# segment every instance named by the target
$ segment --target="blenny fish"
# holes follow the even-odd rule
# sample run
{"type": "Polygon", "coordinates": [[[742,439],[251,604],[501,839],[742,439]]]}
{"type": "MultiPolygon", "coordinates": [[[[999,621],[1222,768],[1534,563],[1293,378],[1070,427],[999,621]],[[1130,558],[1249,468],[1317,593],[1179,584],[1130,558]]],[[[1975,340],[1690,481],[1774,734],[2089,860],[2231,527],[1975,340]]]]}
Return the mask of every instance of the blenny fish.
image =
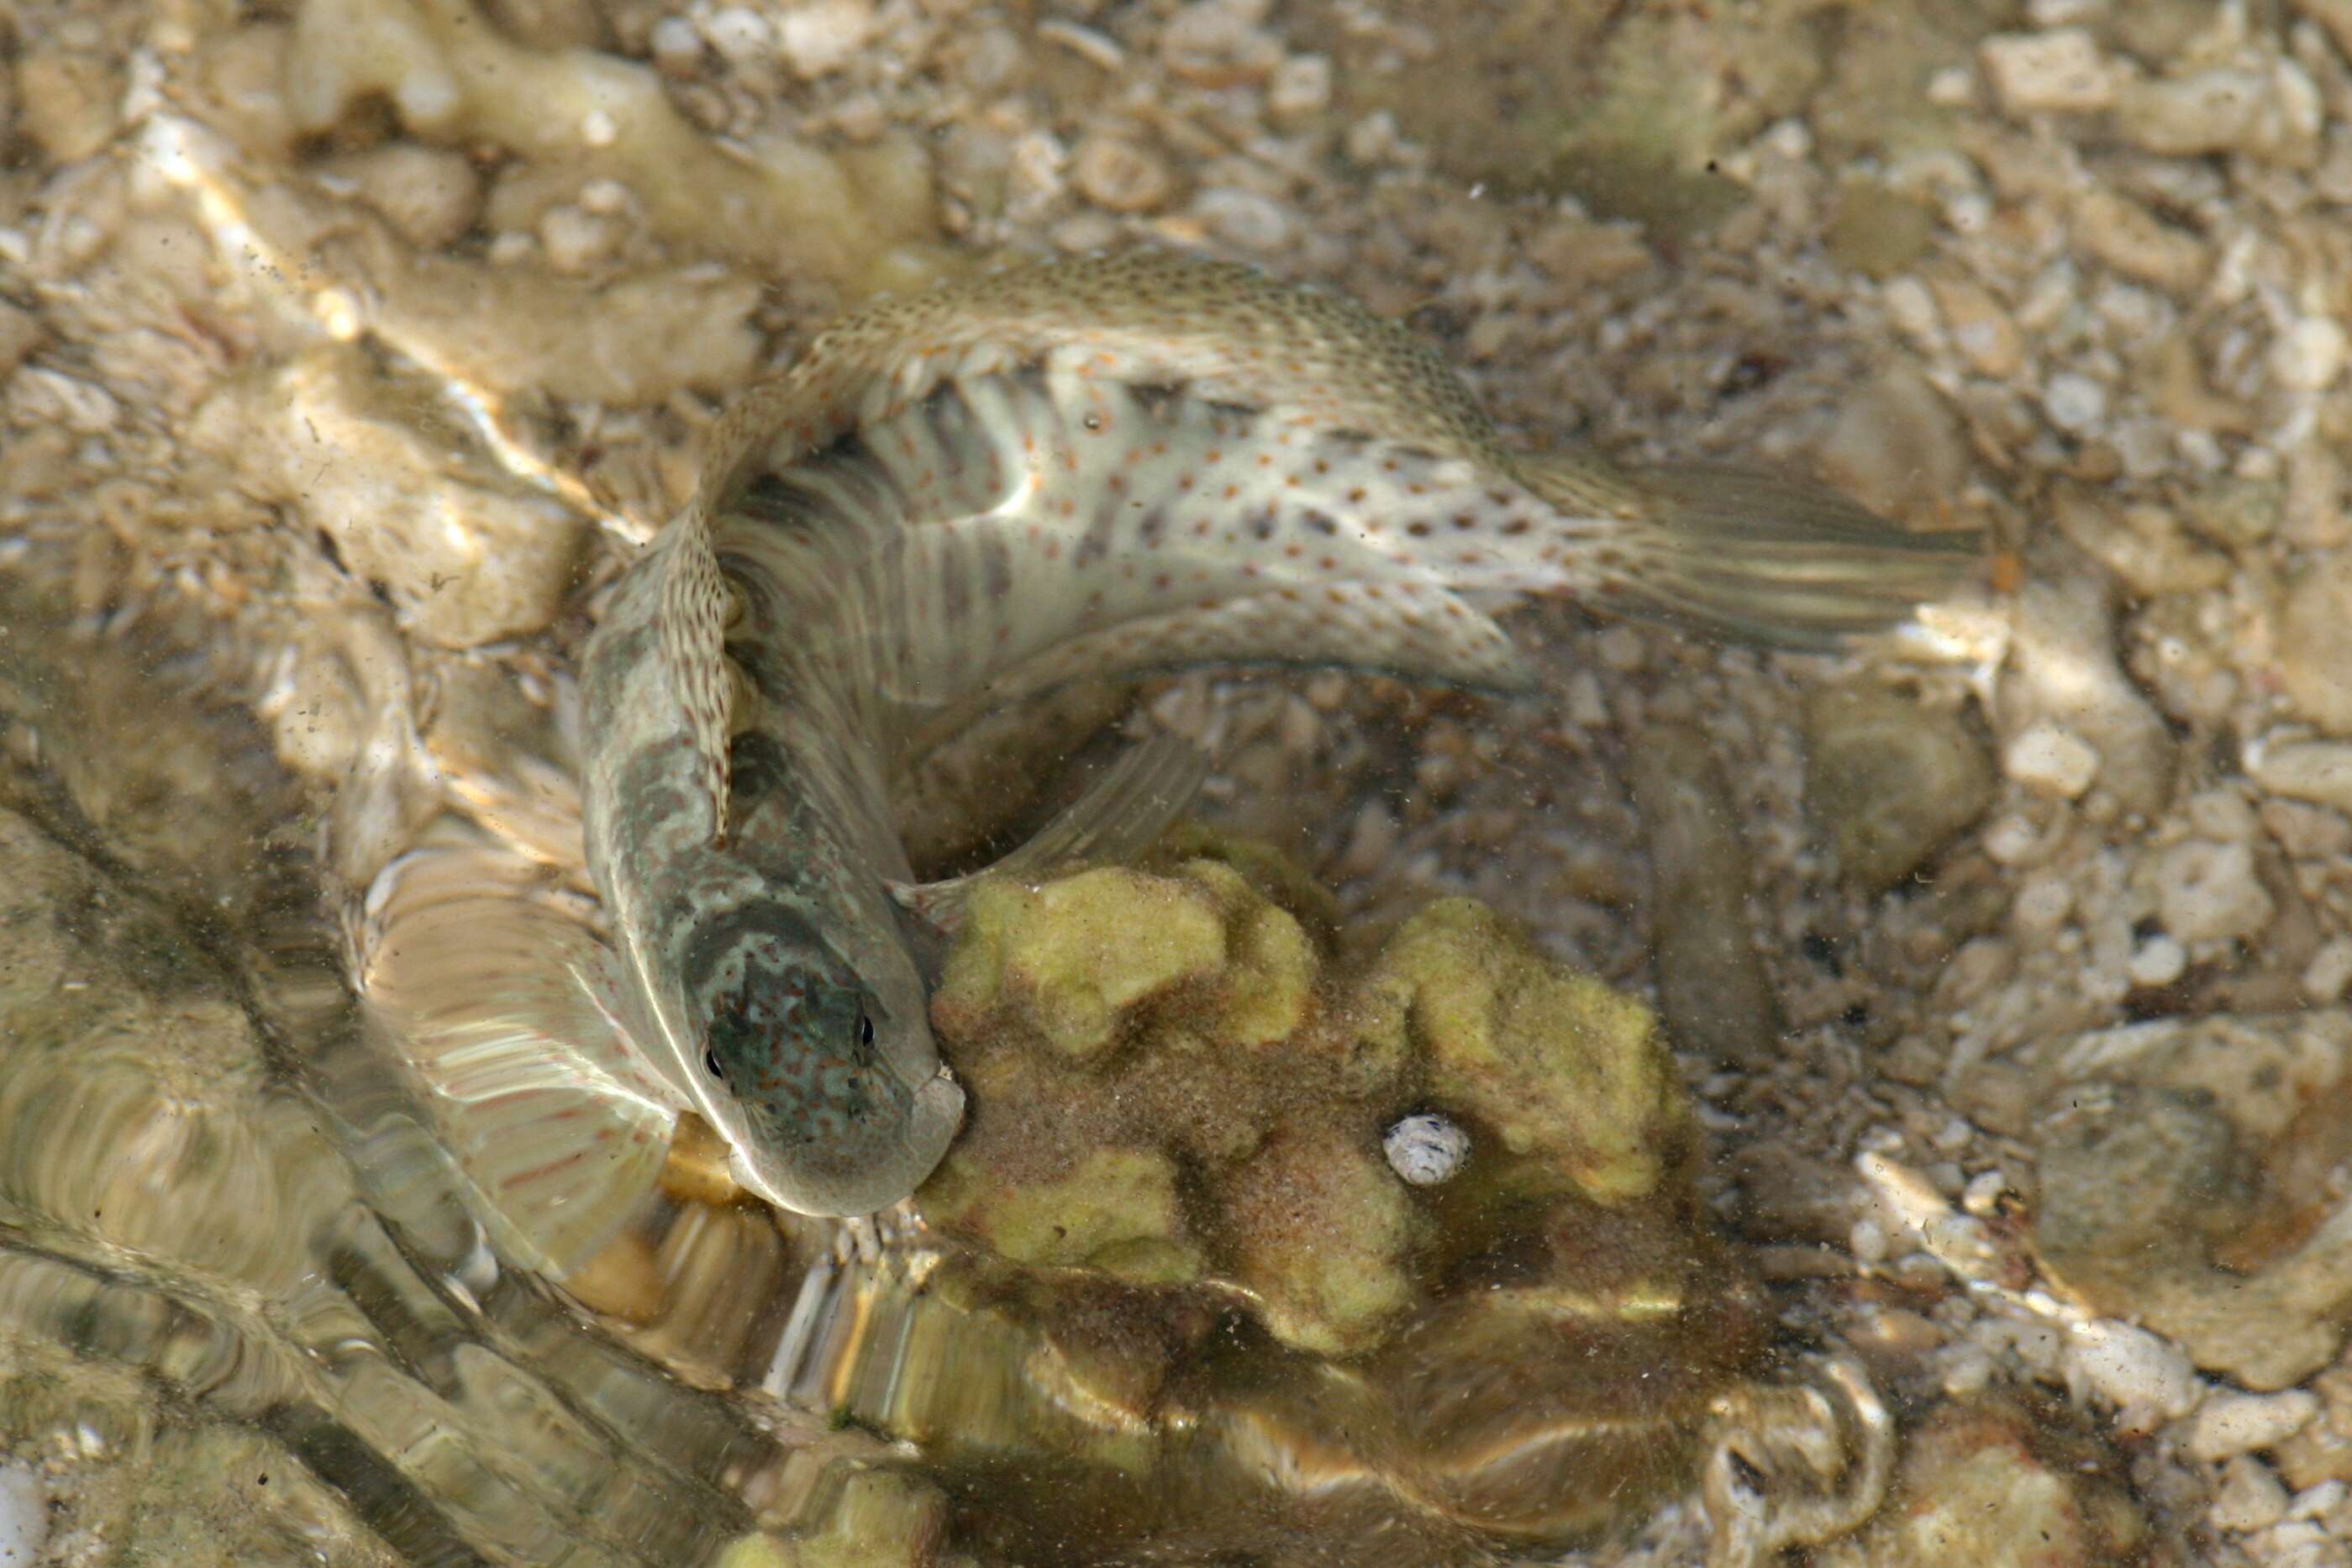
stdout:
{"type": "MultiPolygon", "coordinates": [[[[1972,534],[1907,534],[1814,484],[1710,468],[1622,469],[1591,454],[1513,448],[1433,352],[1349,300],[1223,262],[1144,252],[1034,265],[871,307],[824,331],[787,375],[749,395],[719,422],[698,493],[620,578],[585,648],[579,679],[585,851],[608,940],[530,938],[569,979],[543,993],[537,1014],[472,1030],[489,1079],[472,1142],[499,1150],[496,1203],[587,1245],[641,1195],[564,1153],[562,1098],[593,1079],[643,1152],[688,1107],[725,1137],[740,1183],[768,1201],[807,1215],[862,1215],[910,1194],[954,1138],[964,1103],[929,1029],[924,952],[956,910],[958,884],[919,887],[890,816],[892,773],[987,709],[1072,679],[1212,665],[1338,666],[1493,691],[1525,690],[1531,676],[1493,612],[1538,594],[1767,645],[1811,648],[1895,624],[1951,587],[1979,553],[1972,534]]],[[[1142,743],[1003,870],[1139,847],[1182,807],[1206,765],[1196,747],[1174,739],[1142,743]]]]}

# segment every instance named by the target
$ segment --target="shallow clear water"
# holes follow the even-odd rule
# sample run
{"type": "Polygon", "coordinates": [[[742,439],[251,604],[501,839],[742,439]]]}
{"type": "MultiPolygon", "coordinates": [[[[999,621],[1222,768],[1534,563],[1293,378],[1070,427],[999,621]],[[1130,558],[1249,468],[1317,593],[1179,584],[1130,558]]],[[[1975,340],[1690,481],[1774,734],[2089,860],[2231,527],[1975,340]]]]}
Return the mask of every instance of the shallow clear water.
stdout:
{"type": "MultiPolygon", "coordinates": [[[[2352,1126],[2352,691],[2343,217],[2352,195],[2352,11],[2336,1],[1662,5],[598,4],[598,0],[53,0],[0,26],[0,1458],[48,1488],[47,1561],[789,1563],[1764,1563],[1797,1539],[1822,1563],[2352,1563],[2345,1129],[2352,1126]],[[1400,1242],[1332,1270],[1423,1291],[1398,1342],[1335,1355],[1300,1346],[1344,1315],[1182,1228],[1118,1257],[1207,1276],[1163,1292],[1034,1238],[1035,1268],[976,1260],[955,1227],[777,1221],[688,1138],[619,1238],[560,1282],[472,1209],[404,1041],[353,994],[378,876],[419,844],[447,853],[457,890],[581,906],[569,670],[601,592],[686,490],[714,415],[835,310],[989,258],[1143,244],[1200,248],[1356,293],[1461,366],[1517,441],[1808,469],[1908,527],[1989,529],[1988,581],[1916,637],[1846,662],[1766,658],[1538,605],[1510,622],[1542,685],[1517,705],[1316,677],[1226,689],[1230,745],[1203,814],[1277,846],[1337,890],[1267,893],[1359,971],[1416,909],[1466,894],[1524,923],[1542,954],[1655,1005],[1696,1108],[1656,1205],[1493,1240],[1465,1198],[1383,1208],[1400,1242]]],[[[1077,689],[1006,719],[907,784],[918,860],[968,865],[1042,815],[1123,696],[1077,689]]],[[[1171,1104],[1201,1141],[1253,1080],[1214,1060],[1191,1103],[1143,1073],[1045,1097],[1091,1135],[1171,1104]]],[[[458,1001],[505,957],[488,944],[440,977],[458,1001]]],[[[1171,1210],[1232,1195],[1186,1164],[1171,1210]]]]}

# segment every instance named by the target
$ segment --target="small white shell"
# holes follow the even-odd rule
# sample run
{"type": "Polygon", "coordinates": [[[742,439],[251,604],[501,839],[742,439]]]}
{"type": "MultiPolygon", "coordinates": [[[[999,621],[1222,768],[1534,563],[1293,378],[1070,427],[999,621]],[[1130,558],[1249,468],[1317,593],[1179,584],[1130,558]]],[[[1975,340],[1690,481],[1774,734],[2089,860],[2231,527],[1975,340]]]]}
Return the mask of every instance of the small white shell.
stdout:
{"type": "Polygon", "coordinates": [[[1383,1135],[1383,1149],[1390,1166],[1407,1183],[1420,1187],[1442,1184],[1454,1175],[1469,1154],[1469,1133],[1450,1120],[1436,1113],[1420,1113],[1402,1118],[1383,1135]]]}

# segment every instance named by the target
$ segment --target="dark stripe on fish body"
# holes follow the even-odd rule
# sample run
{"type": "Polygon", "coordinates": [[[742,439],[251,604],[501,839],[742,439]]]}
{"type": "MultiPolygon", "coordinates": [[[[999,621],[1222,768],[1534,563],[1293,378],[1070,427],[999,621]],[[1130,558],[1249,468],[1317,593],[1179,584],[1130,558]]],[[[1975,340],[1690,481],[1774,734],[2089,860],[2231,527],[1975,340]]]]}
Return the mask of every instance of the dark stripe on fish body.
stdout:
{"type": "Polygon", "coordinates": [[[1098,504],[1091,513],[1088,524],[1073,554],[1073,566],[1082,570],[1107,558],[1115,534],[1118,521],[1116,504],[1098,504]]]}
{"type": "Polygon", "coordinates": [[[650,619],[618,629],[609,637],[607,656],[587,663],[583,668],[581,692],[583,707],[588,712],[610,714],[617,710],[625,700],[625,689],[640,663],[653,655],[659,637],[657,624],[650,619]]]}
{"type": "Polygon", "coordinates": [[[980,536],[979,546],[980,563],[987,595],[992,606],[1002,606],[1011,595],[1013,584],[1013,563],[1009,545],[1002,535],[990,531],[980,536]]]}
{"type": "Polygon", "coordinates": [[[781,791],[791,773],[791,763],[778,742],[772,737],[754,730],[734,737],[730,748],[730,796],[747,804],[760,802],[781,791]]]}
{"type": "Polygon", "coordinates": [[[1189,392],[1188,385],[1181,383],[1131,383],[1127,384],[1125,390],[1140,413],[1152,421],[1164,424],[1168,409],[1189,392]]]}
{"type": "Polygon", "coordinates": [[[970,551],[950,551],[940,573],[943,614],[949,626],[961,626],[968,620],[971,605],[972,566],[970,551]]]}
{"type": "Polygon", "coordinates": [[[780,899],[750,900],[725,909],[704,910],[679,954],[679,973],[688,993],[709,1005],[719,969],[730,956],[742,952],[746,977],[761,968],[788,964],[831,975],[836,968],[805,910],[780,899]]]}

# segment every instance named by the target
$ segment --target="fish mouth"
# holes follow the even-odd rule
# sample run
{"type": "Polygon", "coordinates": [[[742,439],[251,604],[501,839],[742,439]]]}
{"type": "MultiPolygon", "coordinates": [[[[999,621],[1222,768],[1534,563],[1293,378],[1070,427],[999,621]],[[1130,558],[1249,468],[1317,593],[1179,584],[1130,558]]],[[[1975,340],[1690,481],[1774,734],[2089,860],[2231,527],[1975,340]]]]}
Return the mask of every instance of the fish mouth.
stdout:
{"type": "Polygon", "coordinates": [[[819,1217],[853,1217],[879,1212],[910,1196],[934,1172],[961,1127],[967,1097],[944,1066],[914,1090],[891,1126],[849,1141],[858,1146],[826,1150],[805,1144],[793,1152],[805,1157],[795,1159],[760,1152],[754,1143],[736,1140],[733,1163],[738,1183],[780,1209],[819,1217]]]}

